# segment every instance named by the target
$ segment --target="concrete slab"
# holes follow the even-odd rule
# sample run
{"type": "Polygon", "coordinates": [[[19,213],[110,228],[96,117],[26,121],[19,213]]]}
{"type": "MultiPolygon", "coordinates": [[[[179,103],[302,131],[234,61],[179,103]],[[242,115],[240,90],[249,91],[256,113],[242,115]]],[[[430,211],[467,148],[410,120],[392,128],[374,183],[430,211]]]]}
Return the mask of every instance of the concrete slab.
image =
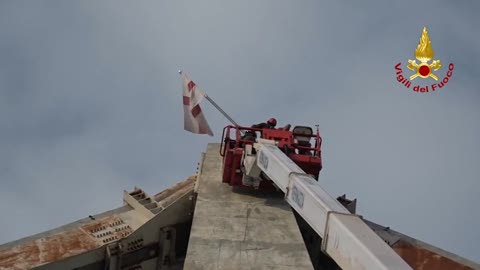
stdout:
{"type": "Polygon", "coordinates": [[[219,153],[219,144],[209,144],[203,162],[198,181],[198,194],[184,269],[223,269],[242,270],[265,269],[309,269],[313,269],[308,253],[291,209],[280,194],[266,194],[258,192],[247,192],[233,189],[228,185],[221,182],[222,170],[222,159],[219,153]]]}

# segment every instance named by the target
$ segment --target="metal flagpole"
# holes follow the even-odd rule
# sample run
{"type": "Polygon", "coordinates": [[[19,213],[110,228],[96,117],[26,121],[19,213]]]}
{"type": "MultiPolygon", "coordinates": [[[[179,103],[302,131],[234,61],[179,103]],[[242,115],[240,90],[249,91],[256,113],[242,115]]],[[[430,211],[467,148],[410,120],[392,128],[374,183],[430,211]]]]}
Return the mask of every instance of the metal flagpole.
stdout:
{"type": "Polygon", "coordinates": [[[239,126],[223,109],[204,92],[203,94],[206,99],[219,111],[234,125],[237,127],[239,126]]]}
{"type": "MultiPolygon", "coordinates": [[[[238,123],[235,122],[220,106],[212,99],[203,91],[200,91],[205,98],[221,113],[236,127],[239,127],[238,123]]],[[[182,70],[179,70],[178,73],[181,74],[182,74],[182,70]]],[[[243,134],[243,131],[240,132],[243,134]]]]}

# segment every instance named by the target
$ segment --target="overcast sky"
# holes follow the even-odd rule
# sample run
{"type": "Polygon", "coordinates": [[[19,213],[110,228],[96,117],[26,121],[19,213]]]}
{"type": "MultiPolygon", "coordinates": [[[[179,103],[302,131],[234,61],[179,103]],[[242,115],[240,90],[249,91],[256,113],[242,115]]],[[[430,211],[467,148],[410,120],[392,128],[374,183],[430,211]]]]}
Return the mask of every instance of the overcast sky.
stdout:
{"type": "MultiPolygon", "coordinates": [[[[319,181],[334,196],[343,195],[359,199],[358,212],[369,219],[475,261],[480,262],[480,213],[478,199],[480,188],[480,36],[479,1],[286,1],[282,0],[204,1],[15,1],[0,1],[0,215],[0,244],[56,227],[122,205],[122,191],[138,186],[154,194],[194,173],[201,153],[209,142],[220,142],[221,130],[228,122],[207,103],[201,103],[216,137],[196,135],[184,131],[181,83],[177,70],[182,69],[241,124],[248,125],[275,116],[280,124],[319,124],[324,139],[323,150],[324,167],[319,181]],[[394,65],[402,61],[405,75],[411,75],[405,64],[414,54],[423,26],[428,28],[435,56],[444,66],[434,73],[444,78],[449,63],[455,63],[453,76],[445,87],[433,93],[416,93],[396,82],[394,65]]],[[[433,84],[433,80],[416,78],[412,84],[433,84]]]]}

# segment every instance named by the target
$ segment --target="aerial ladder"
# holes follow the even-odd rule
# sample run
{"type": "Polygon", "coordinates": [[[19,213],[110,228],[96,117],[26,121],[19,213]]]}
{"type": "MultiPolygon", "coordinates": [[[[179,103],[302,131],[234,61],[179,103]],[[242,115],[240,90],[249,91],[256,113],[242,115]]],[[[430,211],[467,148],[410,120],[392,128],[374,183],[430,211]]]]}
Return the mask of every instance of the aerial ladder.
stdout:
{"type": "MultiPolygon", "coordinates": [[[[228,182],[230,177],[230,184],[239,182],[238,178],[241,177],[241,185],[248,186],[258,189],[262,187],[260,183],[271,182],[276,189],[281,190],[285,195],[285,199],[294,210],[309,224],[322,239],[321,251],[331,257],[343,270],[354,269],[383,270],[387,269],[406,270],[412,268],[396,253],[358,216],[349,212],[344,206],[325,191],[317,181],[318,175],[307,173],[298,165],[296,158],[307,157],[307,162],[302,167],[308,168],[308,163],[319,162],[321,169],[320,148],[321,140],[317,131],[315,148],[300,146],[295,138],[295,131],[273,130],[256,130],[248,128],[225,127],[229,129],[237,129],[237,138],[234,142],[226,137],[224,150],[225,164],[224,182],[228,182]],[[245,140],[245,135],[240,140],[239,132],[242,128],[244,132],[261,133],[260,138],[245,140]],[[304,150],[302,155],[295,154],[288,156],[288,149],[295,151],[292,146],[304,150]],[[234,158],[241,153],[241,159],[234,158]],[[239,167],[231,166],[239,162],[239,167]],[[313,155],[308,150],[314,151],[313,155]]],[[[295,128],[301,131],[309,130],[304,127],[295,128]]],[[[298,137],[313,136],[305,133],[298,137]]],[[[267,188],[264,183],[263,188],[267,188]]]]}
{"type": "Polygon", "coordinates": [[[0,245],[0,270],[46,269],[51,270],[78,269],[104,270],[195,269],[230,269],[279,269],[283,270],[342,269],[411,269],[396,254],[400,255],[413,269],[438,270],[442,269],[455,270],[480,269],[479,264],[352,214],[343,207],[355,212],[348,200],[333,199],[316,181],[321,167],[320,149],[321,139],[318,134],[309,134],[309,129],[295,127],[292,132],[281,130],[255,130],[262,137],[251,141],[245,136],[225,137],[224,144],[210,143],[200,159],[196,175],[174,185],[153,196],[136,187],[132,191],[123,193],[123,205],[108,211],[92,215],[49,231],[0,245]],[[313,147],[308,146],[307,136],[314,139],[313,147]],[[241,187],[230,187],[219,182],[223,176],[222,182],[241,187]]]}

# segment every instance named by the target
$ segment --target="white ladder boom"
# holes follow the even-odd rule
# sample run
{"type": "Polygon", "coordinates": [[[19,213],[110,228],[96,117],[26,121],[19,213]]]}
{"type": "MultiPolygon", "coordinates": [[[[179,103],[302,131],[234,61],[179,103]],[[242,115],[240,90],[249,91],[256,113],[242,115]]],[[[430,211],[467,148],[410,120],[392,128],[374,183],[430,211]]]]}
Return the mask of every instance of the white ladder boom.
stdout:
{"type": "Polygon", "coordinates": [[[357,216],[352,214],[335,199],[326,192],[314,178],[308,175],[279,149],[275,144],[259,143],[254,144],[257,149],[256,164],[285,194],[285,199],[304,219],[318,234],[322,239],[322,251],[329,255],[342,269],[351,270],[382,270],[389,269],[402,270],[413,269],[398,255],[373,231],[357,216]]]}

